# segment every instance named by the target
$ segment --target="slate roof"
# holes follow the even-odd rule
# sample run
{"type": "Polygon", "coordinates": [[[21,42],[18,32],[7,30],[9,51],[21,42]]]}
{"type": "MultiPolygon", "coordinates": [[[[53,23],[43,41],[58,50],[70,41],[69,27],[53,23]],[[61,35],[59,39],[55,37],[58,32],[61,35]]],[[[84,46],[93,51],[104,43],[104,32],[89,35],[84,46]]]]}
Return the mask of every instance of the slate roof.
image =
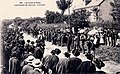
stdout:
{"type": "Polygon", "coordinates": [[[75,8],[75,10],[78,10],[84,8],[88,8],[96,6],[100,6],[105,0],[92,0],[88,5],[84,6],[84,5],[78,8],[75,8]]]}

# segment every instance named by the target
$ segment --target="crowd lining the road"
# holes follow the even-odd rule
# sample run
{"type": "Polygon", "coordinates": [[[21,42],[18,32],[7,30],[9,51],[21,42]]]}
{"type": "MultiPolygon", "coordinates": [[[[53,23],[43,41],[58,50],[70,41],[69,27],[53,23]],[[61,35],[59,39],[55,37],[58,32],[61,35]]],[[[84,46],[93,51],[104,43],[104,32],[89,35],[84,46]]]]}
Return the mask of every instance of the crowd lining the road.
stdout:
{"type": "Polygon", "coordinates": [[[99,32],[95,26],[92,30],[96,33],[90,33],[90,29],[89,28],[81,29],[80,30],[78,33],[75,33],[69,32],[68,28],[61,29],[57,28],[51,29],[37,29],[35,28],[31,29],[29,28],[28,30],[28,27],[24,28],[15,27],[15,28],[7,26],[7,27],[8,28],[4,29],[4,32],[2,36],[3,38],[3,46],[4,60],[3,64],[5,69],[1,70],[3,74],[100,74],[100,72],[98,73],[96,70],[96,68],[100,69],[105,66],[105,65],[102,60],[95,57],[95,50],[101,45],[111,46],[114,47],[116,46],[116,42],[118,38],[118,33],[114,30],[100,28],[99,32]],[[67,46],[67,51],[63,54],[66,56],[63,58],[59,59],[58,55],[63,53],[61,53],[61,49],[56,48],[50,51],[51,55],[47,55],[44,57],[43,58],[45,47],[45,40],[51,42],[55,45],[62,46],[62,47],[67,46]],[[37,39],[35,42],[28,39],[26,43],[24,39],[23,33],[27,33],[27,34],[32,36],[37,39]],[[79,56],[81,52],[82,53],[87,57],[88,61],[82,61],[79,56]],[[75,57],[70,57],[71,54],[75,55],[73,56],[75,57]],[[82,32],[80,31],[83,30],[82,32]]]}

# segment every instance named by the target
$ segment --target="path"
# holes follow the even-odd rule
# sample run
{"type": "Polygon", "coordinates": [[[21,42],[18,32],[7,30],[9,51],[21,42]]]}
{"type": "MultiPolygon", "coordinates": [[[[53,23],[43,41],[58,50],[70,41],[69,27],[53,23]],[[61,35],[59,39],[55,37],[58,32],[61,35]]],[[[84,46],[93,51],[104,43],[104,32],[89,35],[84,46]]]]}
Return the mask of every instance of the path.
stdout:
{"type": "MultiPolygon", "coordinates": [[[[101,69],[101,70],[107,73],[108,74],[115,74],[116,72],[120,72],[120,64],[118,64],[110,60],[111,61],[104,61],[105,65],[106,66],[101,69]]],[[[54,45],[53,46],[51,42],[45,42],[46,46],[45,47],[45,52],[44,56],[50,54],[50,51],[53,49],[57,48],[61,49],[61,55],[60,53],[59,57],[62,58],[64,57],[63,53],[66,51],[67,47],[63,47],[54,45]]],[[[28,39],[32,40],[30,41],[35,41],[36,39],[29,35],[25,34],[23,34],[24,36],[25,41],[28,39]]],[[[83,55],[85,54],[82,54],[79,56],[82,60],[83,61],[87,60],[85,56],[83,55]]],[[[72,54],[71,57],[73,56],[72,54]]],[[[98,69],[97,68],[97,70],[98,70],[98,69]]]]}

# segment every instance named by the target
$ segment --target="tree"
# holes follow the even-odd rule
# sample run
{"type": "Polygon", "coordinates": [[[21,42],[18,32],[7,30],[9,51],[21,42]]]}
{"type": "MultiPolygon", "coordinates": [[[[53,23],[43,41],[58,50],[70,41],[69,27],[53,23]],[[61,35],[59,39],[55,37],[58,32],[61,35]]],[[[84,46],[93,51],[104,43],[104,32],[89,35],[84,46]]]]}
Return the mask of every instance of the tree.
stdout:
{"type": "Polygon", "coordinates": [[[60,10],[62,10],[61,13],[63,15],[66,9],[69,8],[69,7],[71,3],[71,1],[61,0],[57,1],[56,0],[57,5],[60,10]]]}
{"type": "Polygon", "coordinates": [[[63,15],[57,12],[56,11],[55,16],[54,23],[62,23],[63,21],[63,15]]]}
{"type": "Polygon", "coordinates": [[[46,16],[46,23],[49,24],[54,23],[55,14],[54,16],[55,13],[51,11],[47,10],[45,14],[46,16]]]}
{"type": "Polygon", "coordinates": [[[120,0],[114,0],[114,2],[110,2],[111,7],[112,5],[112,9],[110,13],[110,14],[113,18],[113,21],[111,21],[112,27],[112,28],[119,29],[120,29],[120,0]]]}
{"type": "Polygon", "coordinates": [[[118,0],[114,0],[114,2],[110,2],[110,4],[113,8],[110,14],[113,18],[114,21],[119,24],[120,22],[119,23],[120,19],[120,1],[118,0]]]}
{"type": "Polygon", "coordinates": [[[19,26],[24,20],[20,17],[15,17],[17,18],[13,19],[15,26],[19,26]]]}
{"type": "Polygon", "coordinates": [[[71,14],[71,24],[73,27],[77,27],[81,28],[85,27],[89,27],[89,19],[88,19],[91,13],[88,11],[84,9],[80,9],[79,11],[73,11],[75,12],[71,14]]]}
{"type": "Polygon", "coordinates": [[[47,24],[56,23],[63,23],[63,15],[57,12],[49,11],[47,10],[45,14],[46,16],[46,22],[47,24]]]}

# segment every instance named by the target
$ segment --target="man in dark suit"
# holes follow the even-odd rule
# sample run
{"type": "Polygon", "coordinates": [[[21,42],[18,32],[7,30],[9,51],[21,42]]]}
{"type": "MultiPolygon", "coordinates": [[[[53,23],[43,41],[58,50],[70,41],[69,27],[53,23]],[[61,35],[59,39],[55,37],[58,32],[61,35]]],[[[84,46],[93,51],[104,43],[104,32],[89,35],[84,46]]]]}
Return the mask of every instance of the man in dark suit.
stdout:
{"type": "Polygon", "coordinates": [[[43,65],[43,67],[44,65],[47,70],[51,69],[53,73],[56,73],[56,68],[55,70],[56,66],[57,62],[58,64],[59,59],[57,55],[58,55],[62,52],[58,49],[53,50],[51,51],[51,55],[48,55],[44,57],[42,61],[43,65]]]}
{"type": "Polygon", "coordinates": [[[36,46],[38,47],[35,47],[34,54],[35,58],[38,59],[42,60],[43,56],[43,51],[40,47],[36,46]]]}
{"type": "Polygon", "coordinates": [[[75,57],[71,57],[68,63],[68,73],[75,74],[77,73],[77,69],[78,67],[82,62],[82,60],[76,57],[80,55],[80,51],[78,50],[73,50],[72,52],[75,57]]]}
{"type": "Polygon", "coordinates": [[[91,74],[95,73],[96,69],[96,68],[92,61],[93,59],[93,55],[89,53],[87,54],[86,55],[86,56],[88,60],[89,61],[84,61],[78,66],[77,71],[78,73],[83,74],[91,74]]]}
{"type": "Polygon", "coordinates": [[[71,51],[72,39],[72,35],[70,33],[68,36],[67,47],[67,51],[70,52],[71,51]]]}
{"type": "Polygon", "coordinates": [[[65,57],[66,58],[61,58],[56,66],[56,70],[57,74],[68,74],[68,70],[69,72],[68,68],[69,70],[68,65],[68,64],[70,56],[70,53],[66,52],[64,53],[65,57]]]}
{"type": "Polygon", "coordinates": [[[9,74],[20,74],[20,65],[19,61],[17,57],[17,53],[14,51],[12,54],[10,59],[9,60],[9,74]]]}

